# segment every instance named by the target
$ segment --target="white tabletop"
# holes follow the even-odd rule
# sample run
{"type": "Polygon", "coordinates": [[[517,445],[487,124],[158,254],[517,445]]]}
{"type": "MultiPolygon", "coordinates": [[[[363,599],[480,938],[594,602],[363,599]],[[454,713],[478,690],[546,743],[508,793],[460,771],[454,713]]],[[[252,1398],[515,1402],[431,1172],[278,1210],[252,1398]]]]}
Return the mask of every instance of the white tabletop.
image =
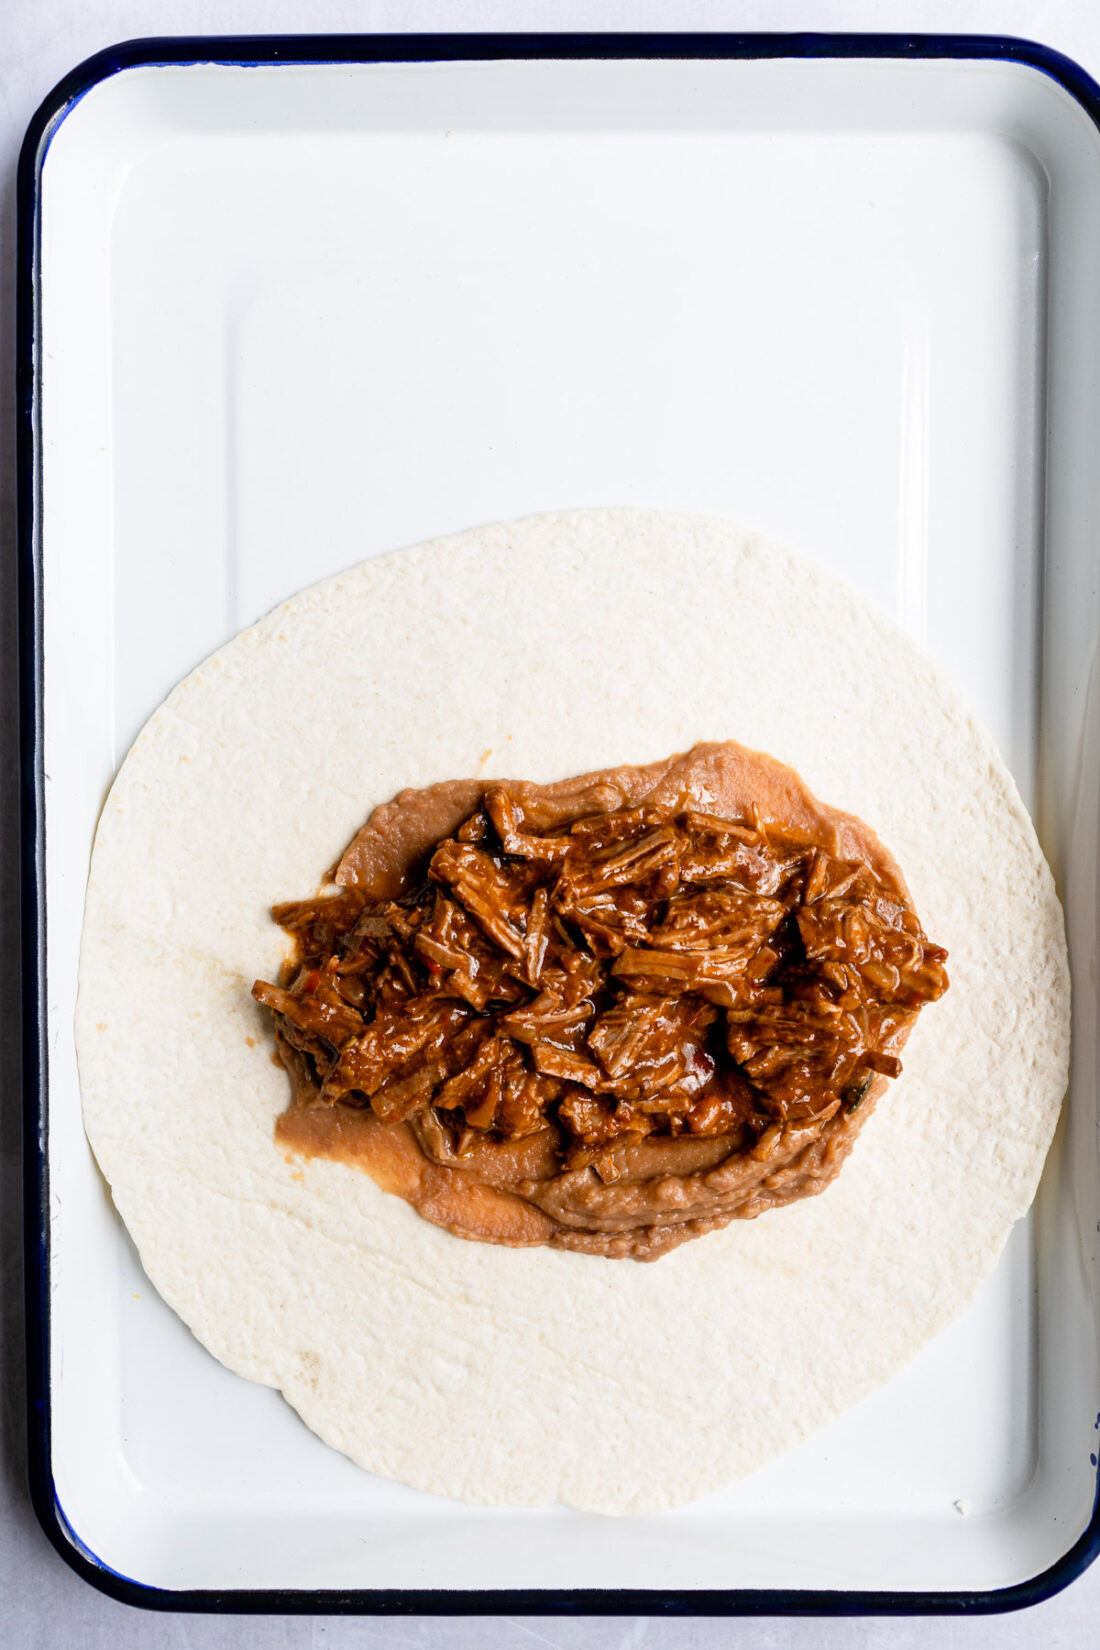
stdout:
{"type": "MultiPolygon", "coordinates": [[[[961,1650],[1091,1647],[1100,1640],[1100,1564],[1051,1601],[1015,1615],[972,1618],[747,1619],[735,1622],[666,1619],[221,1617],[160,1615],[132,1610],[99,1594],[72,1573],[50,1547],[34,1519],[24,1486],[22,1353],[18,1191],[19,1183],[18,1072],[13,1018],[0,1048],[0,1250],[0,1642],[13,1650],[190,1647],[197,1650],[366,1645],[412,1650],[552,1646],[572,1650],[699,1650],[735,1642],[746,1650],[851,1650],[871,1646],[941,1646],[961,1650]]],[[[11,315],[14,277],[15,162],[23,132],[36,106],[68,68],[113,42],[148,35],[413,30],[765,29],[992,32],[1030,37],[1067,53],[1100,80],[1100,7],[1092,0],[6,0],[0,11],[0,182],[3,215],[0,306],[11,315]]],[[[0,473],[5,479],[0,520],[6,552],[0,559],[0,641],[7,712],[0,720],[0,773],[7,786],[0,815],[0,933],[7,948],[9,980],[14,976],[18,901],[15,806],[13,419],[11,387],[0,401],[0,473]]],[[[0,376],[11,385],[11,329],[0,329],[0,376]]]]}

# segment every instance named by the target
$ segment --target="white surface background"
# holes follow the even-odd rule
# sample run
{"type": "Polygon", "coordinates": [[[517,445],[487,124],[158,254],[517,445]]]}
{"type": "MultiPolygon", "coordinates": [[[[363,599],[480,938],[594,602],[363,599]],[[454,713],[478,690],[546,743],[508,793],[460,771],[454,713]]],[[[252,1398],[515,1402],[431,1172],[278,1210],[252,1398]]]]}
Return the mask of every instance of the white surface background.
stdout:
{"type": "MultiPolygon", "coordinates": [[[[18,1086],[13,1023],[0,1040],[0,1279],[3,1343],[0,1377],[0,1644],[15,1650],[57,1646],[256,1646],[304,1650],[308,1646],[557,1646],[588,1650],[671,1650],[736,1643],[747,1647],[966,1646],[1090,1646],[1100,1641],[1100,1565],[1058,1598],[1021,1615],[977,1619],[691,1622],[668,1620],[465,1619],[210,1618],[138,1613],[102,1597],[72,1575],[52,1551],[34,1521],[23,1486],[23,1395],[18,1220],[18,1086]]],[[[15,162],[22,133],[36,105],[68,68],[94,51],[129,36],[174,33],[509,29],[845,29],[989,31],[1029,36],[1070,54],[1100,80],[1100,9],[1093,0],[767,0],[316,0],[31,0],[6,0],[0,19],[0,207],[2,301],[10,318],[12,307],[15,162]]],[[[10,980],[15,970],[14,686],[12,400],[9,388],[0,417],[0,530],[6,535],[0,563],[0,654],[6,711],[0,722],[0,771],[8,785],[0,825],[0,943],[6,944],[10,980]]],[[[11,386],[12,348],[10,324],[0,334],[0,375],[11,386]]]]}

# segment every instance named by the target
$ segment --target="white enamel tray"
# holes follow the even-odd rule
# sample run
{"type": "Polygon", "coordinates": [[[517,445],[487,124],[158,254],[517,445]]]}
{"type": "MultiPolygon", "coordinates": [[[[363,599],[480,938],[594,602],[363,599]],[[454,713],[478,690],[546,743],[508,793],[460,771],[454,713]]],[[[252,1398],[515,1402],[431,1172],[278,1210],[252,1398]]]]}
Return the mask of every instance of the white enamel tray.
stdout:
{"type": "Polygon", "coordinates": [[[73,73],[27,135],[21,182],[22,507],[29,1281],[34,1495],[46,1531],[79,1571],[119,1597],[180,1608],[710,1611],[991,1609],[1033,1600],[1069,1579],[1095,1554],[1098,1438],[1097,879],[1099,804],[1100,147],[1097,90],[1078,69],[1042,49],[1000,40],[637,37],[159,42],[120,48],[73,73]],[[970,1310],[890,1385],[793,1453],[710,1499],[662,1518],[603,1520],[564,1510],[478,1510],[369,1477],[311,1435],[280,1397],[221,1369],[151,1290],[116,1216],[82,1133],[72,1030],[77,951],[90,842],[105,791],[136,730],[178,677],[279,599],[368,555],[486,521],[569,507],[630,503],[727,515],[837,571],[920,640],[989,724],[1032,809],[1067,905],[1075,984],[1074,1074],[1067,1112],[1036,1206],[970,1310]]]}

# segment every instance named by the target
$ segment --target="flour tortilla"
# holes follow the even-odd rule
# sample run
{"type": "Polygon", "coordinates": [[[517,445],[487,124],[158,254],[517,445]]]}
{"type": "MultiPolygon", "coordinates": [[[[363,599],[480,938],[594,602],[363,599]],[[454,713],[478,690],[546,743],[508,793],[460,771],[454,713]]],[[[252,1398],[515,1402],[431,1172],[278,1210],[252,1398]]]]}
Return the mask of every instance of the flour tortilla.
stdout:
{"type": "Polygon", "coordinates": [[[893,1375],[971,1300],[1033,1196],[1067,1083],[1069,988],[1062,918],[1051,877],[1011,776],[950,685],[902,634],[828,575],[724,522],[637,510],[579,512],[498,525],[378,559],[308,590],[232,641],[173,692],[136,741],[106,803],[93,852],[81,960],[77,1037],[87,1134],[153,1284],[218,1359],[245,1377],[280,1388],[313,1431],[371,1471],[426,1490],[487,1504],[563,1503],[609,1514],[659,1511],[704,1495],[798,1442],[893,1375]],[[429,1224],[354,1168],[318,1158],[290,1166],[274,1143],[273,1122],[287,1102],[287,1076],[271,1063],[271,1028],[248,994],[255,977],[276,978],[285,942],[268,915],[271,901],[310,894],[374,807],[405,786],[494,771],[546,781],[730,737],[793,765],[821,800],[863,817],[898,859],[927,932],[950,951],[951,991],[920,1015],[904,1064],[836,1183],[822,1195],[694,1241],[653,1264],[464,1242],[429,1224]]]}

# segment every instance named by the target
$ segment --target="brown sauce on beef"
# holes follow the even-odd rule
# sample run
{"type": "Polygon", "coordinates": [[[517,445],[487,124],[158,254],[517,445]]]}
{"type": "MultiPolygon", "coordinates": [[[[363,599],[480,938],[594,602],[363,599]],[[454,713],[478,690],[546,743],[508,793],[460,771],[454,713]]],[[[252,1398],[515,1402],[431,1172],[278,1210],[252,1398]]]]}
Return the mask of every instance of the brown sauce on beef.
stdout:
{"type": "Polygon", "coordinates": [[[456,781],[404,793],[375,811],[335,869],[335,887],[309,900],[274,907],[274,918],[297,940],[298,960],[281,985],[257,981],[253,995],[270,1009],[293,1097],[275,1132],[286,1149],[354,1163],[433,1222],[463,1237],[515,1245],[550,1244],[600,1255],[653,1259],[691,1237],[821,1190],[834,1178],[890,1076],[921,1006],[946,990],[945,951],[926,940],[895,862],[863,823],[818,803],[791,769],[730,742],[704,746],[647,767],[619,767],[549,786],[503,781],[456,781]]]}

